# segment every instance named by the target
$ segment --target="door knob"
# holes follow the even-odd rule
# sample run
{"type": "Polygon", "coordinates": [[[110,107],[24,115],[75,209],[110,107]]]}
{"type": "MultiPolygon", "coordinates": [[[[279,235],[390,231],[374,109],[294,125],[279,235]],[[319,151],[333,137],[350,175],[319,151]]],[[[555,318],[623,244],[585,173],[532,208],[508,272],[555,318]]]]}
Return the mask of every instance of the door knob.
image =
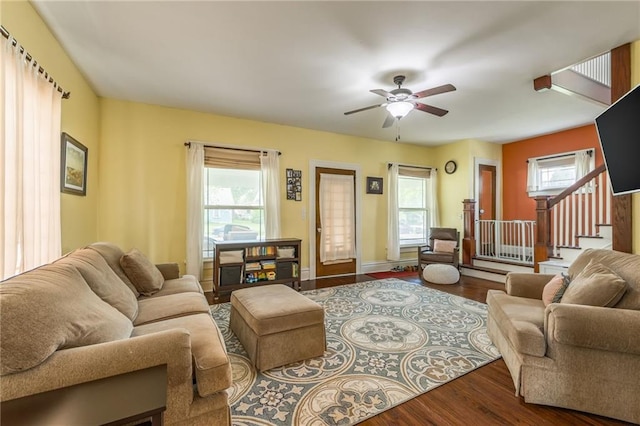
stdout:
{"type": "Polygon", "coordinates": [[[480,209],[479,212],[481,214],[482,214],[486,211],[484,209],[480,209]]]}
{"type": "Polygon", "coordinates": [[[321,233],[322,232],[322,228],[318,227],[317,230],[318,233],[321,233]]]}

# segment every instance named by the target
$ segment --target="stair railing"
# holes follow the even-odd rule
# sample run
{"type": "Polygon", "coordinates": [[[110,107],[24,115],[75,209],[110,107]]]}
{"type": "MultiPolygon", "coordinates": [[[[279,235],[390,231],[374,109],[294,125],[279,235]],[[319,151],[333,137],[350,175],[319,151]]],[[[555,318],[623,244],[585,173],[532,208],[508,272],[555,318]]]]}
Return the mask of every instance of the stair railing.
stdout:
{"type": "Polygon", "coordinates": [[[598,236],[598,225],[611,224],[612,199],[605,165],[600,165],[582,178],[553,198],[549,196],[536,196],[536,239],[534,253],[534,271],[539,272],[538,264],[551,258],[559,256],[559,250],[564,247],[577,247],[579,236],[598,236]]]}

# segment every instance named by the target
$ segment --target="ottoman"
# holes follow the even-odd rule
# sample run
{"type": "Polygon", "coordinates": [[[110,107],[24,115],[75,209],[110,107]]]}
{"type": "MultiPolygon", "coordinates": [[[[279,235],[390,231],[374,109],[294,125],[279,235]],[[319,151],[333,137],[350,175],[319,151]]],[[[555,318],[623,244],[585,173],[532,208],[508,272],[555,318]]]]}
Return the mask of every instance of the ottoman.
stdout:
{"type": "Polygon", "coordinates": [[[230,327],[244,347],[255,367],[261,371],[310,358],[322,356],[326,348],[326,340],[324,322],[324,310],[320,305],[287,286],[280,284],[234,290],[231,295],[230,327]]]}
{"type": "Polygon", "coordinates": [[[423,271],[423,277],[425,281],[436,284],[453,284],[458,283],[460,278],[460,274],[457,268],[451,265],[445,264],[428,264],[423,271]]]}

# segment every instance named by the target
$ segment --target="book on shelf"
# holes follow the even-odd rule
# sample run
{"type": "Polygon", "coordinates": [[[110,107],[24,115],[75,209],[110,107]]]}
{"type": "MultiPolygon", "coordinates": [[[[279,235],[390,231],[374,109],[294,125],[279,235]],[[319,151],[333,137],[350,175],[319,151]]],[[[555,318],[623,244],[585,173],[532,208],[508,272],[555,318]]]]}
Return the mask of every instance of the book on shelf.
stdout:
{"type": "Polygon", "coordinates": [[[258,246],[254,247],[245,247],[245,253],[247,257],[253,257],[272,256],[276,254],[276,246],[258,246]]]}
{"type": "Polygon", "coordinates": [[[245,270],[248,271],[253,271],[262,269],[261,264],[260,262],[247,262],[245,265],[245,270]]]}
{"type": "Polygon", "coordinates": [[[264,269],[275,269],[276,267],[276,262],[273,260],[267,260],[259,262],[263,270],[264,269]]]}

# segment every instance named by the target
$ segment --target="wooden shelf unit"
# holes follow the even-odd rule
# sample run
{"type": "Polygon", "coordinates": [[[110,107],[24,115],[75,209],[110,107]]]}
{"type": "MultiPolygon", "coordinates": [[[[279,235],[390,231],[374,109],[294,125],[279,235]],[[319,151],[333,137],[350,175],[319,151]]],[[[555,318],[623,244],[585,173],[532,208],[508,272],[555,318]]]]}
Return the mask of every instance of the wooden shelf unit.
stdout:
{"type": "Polygon", "coordinates": [[[300,290],[301,285],[300,272],[300,259],[301,239],[269,239],[253,241],[240,241],[218,242],[214,243],[213,285],[214,297],[218,299],[220,294],[247,287],[274,284],[287,284],[296,290],[300,290]]]}

